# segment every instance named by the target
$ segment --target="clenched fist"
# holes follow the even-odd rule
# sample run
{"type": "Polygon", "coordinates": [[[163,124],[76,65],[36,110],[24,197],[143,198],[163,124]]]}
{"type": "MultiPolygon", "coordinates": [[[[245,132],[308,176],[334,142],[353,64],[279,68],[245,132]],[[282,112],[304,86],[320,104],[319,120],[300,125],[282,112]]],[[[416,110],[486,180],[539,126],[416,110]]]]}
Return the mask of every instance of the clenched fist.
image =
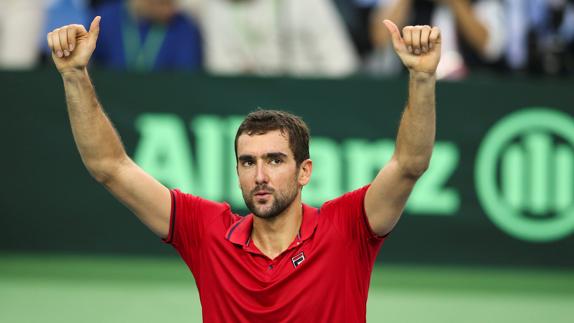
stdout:
{"type": "Polygon", "coordinates": [[[86,67],[95,48],[99,32],[99,25],[101,17],[97,16],[93,20],[88,31],[81,25],[76,24],[64,26],[56,29],[47,35],[47,40],[52,53],[52,57],[59,72],[62,74],[82,69],[86,67]]]}
{"type": "Polygon", "coordinates": [[[394,49],[399,56],[404,65],[412,72],[419,72],[426,73],[430,75],[434,75],[436,71],[440,58],[441,50],[441,35],[438,27],[431,27],[427,25],[423,26],[407,26],[403,28],[402,36],[397,26],[391,20],[384,20],[384,23],[391,35],[394,49]]]}

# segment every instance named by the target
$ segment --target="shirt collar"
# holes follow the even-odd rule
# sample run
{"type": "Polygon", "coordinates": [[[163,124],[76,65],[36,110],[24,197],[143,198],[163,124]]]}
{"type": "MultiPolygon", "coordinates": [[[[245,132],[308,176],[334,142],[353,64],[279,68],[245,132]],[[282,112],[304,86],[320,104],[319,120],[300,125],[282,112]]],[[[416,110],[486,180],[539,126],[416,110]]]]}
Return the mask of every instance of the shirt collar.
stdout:
{"type": "MultiPolygon", "coordinates": [[[[253,225],[253,213],[243,217],[232,224],[227,231],[225,237],[226,239],[235,244],[245,247],[249,244],[253,225]]],[[[312,236],[316,228],[319,214],[318,209],[303,204],[303,213],[301,226],[297,238],[301,242],[306,240],[312,236]]]]}

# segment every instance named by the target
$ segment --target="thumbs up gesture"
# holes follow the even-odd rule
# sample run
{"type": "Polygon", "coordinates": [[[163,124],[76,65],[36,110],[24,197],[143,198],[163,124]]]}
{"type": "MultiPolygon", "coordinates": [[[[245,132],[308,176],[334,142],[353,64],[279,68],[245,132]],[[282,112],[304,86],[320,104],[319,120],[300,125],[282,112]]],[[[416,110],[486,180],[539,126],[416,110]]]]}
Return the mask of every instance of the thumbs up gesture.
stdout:
{"type": "Polygon", "coordinates": [[[391,20],[384,20],[384,23],[391,35],[394,49],[405,66],[412,72],[421,72],[433,75],[435,74],[440,58],[441,50],[441,35],[438,27],[422,26],[407,26],[403,28],[402,35],[397,26],[391,20]]]}
{"type": "Polygon", "coordinates": [[[95,48],[100,28],[99,25],[101,17],[97,16],[93,20],[88,31],[81,25],[76,24],[64,26],[56,29],[47,35],[48,44],[52,52],[52,57],[57,68],[61,74],[71,71],[80,70],[86,67],[95,48]]]}

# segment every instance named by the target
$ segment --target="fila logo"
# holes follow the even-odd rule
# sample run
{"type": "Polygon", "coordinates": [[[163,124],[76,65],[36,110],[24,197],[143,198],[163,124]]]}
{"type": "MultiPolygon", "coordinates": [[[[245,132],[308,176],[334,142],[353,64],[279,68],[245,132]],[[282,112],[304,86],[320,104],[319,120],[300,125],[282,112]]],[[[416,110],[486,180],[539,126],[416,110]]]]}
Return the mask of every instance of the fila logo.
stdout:
{"type": "Polygon", "coordinates": [[[293,257],[292,258],[292,262],[295,268],[299,266],[305,259],[305,256],[303,252],[300,252],[300,253],[293,257]]]}

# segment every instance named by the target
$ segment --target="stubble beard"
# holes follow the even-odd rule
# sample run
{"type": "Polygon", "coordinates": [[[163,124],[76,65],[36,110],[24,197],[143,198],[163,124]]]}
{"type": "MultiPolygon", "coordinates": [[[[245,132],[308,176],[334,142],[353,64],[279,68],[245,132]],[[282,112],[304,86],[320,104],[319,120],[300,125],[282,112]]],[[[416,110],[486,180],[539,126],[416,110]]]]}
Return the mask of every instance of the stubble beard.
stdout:
{"type": "Polygon", "coordinates": [[[247,207],[257,217],[264,219],[271,219],[278,216],[280,214],[291,205],[297,196],[297,185],[290,185],[288,190],[283,193],[270,188],[265,185],[258,185],[250,192],[246,192],[242,189],[242,194],[247,207]],[[255,193],[261,190],[269,191],[273,198],[273,202],[270,208],[266,209],[262,209],[256,205],[255,200],[254,202],[255,193]]]}

